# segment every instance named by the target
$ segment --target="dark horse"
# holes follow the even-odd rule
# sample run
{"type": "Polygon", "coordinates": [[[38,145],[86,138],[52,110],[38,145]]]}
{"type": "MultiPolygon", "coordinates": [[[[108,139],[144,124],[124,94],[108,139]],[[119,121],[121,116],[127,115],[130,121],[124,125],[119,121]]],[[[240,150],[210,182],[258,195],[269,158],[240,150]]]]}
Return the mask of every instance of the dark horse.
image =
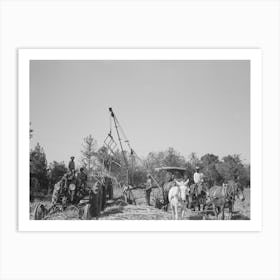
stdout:
{"type": "Polygon", "coordinates": [[[200,183],[202,184],[192,184],[190,187],[190,189],[187,201],[188,201],[187,207],[190,209],[193,208],[195,209],[198,208],[198,210],[203,211],[206,204],[207,197],[208,193],[208,184],[205,182],[200,183]]]}
{"type": "Polygon", "coordinates": [[[224,219],[224,209],[227,208],[229,209],[229,218],[231,219],[233,211],[234,203],[236,199],[243,201],[245,200],[243,192],[243,189],[240,184],[232,180],[222,186],[214,186],[208,191],[209,200],[206,205],[212,205],[214,213],[217,219],[219,213],[222,213],[222,219],[224,219]]]}

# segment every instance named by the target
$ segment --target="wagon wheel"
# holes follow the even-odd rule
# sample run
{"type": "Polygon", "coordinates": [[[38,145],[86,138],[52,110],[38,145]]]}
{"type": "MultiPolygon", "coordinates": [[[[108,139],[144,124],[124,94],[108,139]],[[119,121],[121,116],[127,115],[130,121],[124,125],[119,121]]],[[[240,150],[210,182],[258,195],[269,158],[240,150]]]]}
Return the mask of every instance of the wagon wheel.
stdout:
{"type": "Polygon", "coordinates": [[[35,206],[34,213],[34,220],[40,220],[45,219],[43,218],[47,215],[48,211],[44,204],[43,203],[39,203],[35,206]]]}

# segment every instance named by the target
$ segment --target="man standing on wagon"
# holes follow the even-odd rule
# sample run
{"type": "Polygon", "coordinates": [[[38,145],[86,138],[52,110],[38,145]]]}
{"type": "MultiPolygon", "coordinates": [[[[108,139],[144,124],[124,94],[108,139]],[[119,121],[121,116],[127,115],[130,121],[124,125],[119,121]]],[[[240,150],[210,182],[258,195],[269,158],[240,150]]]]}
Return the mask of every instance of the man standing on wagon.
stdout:
{"type": "Polygon", "coordinates": [[[75,167],[74,156],[71,156],[71,160],[69,161],[68,168],[72,175],[75,173],[75,167]]]}
{"type": "Polygon", "coordinates": [[[200,169],[197,165],[196,170],[196,172],[194,174],[193,179],[196,186],[196,190],[198,191],[198,189],[201,185],[203,181],[203,177],[204,177],[203,173],[200,172],[200,169]]]}

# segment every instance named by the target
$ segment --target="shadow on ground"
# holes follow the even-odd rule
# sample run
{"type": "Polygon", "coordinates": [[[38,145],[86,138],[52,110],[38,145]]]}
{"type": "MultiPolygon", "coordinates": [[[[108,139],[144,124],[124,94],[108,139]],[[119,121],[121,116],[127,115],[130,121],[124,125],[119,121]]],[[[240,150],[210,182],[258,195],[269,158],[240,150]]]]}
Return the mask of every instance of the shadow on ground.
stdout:
{"type": "Polygon", "coordinates": [[[234,211],[236,212],[233,212],[232,220],[249,220],[251,219],[247,216],[243,214],[238,211],[234,211]]]}
{"type": "MultiPolygon", "coordinates": [[[[214,214],[215,213],[210,213],[210,211],[206,214],[196,212],[192,212],[190,215],[188,215],[187,219],[192,220],[217,220],[217,219],[214,214]]],[[[251,219],[247,216],[243,214],[238,211],[234,211],[232,215],[231,221],[232,220],[249,220],[251,219]]],[[[229,219],[228,215],[229,215],[226,211],[225,213],[225,220],[229,219]]],[[[221,218],[221,214],[219,214],[219,219],[221,218]]]]}
{"type": "Polygon", "coordinates": [[[108,209],[104,209],[106,210],[100,215],[100,218],[116,214],[120,214],[123,213],[124,207],[125,206],[115,206],[108,209]]]}

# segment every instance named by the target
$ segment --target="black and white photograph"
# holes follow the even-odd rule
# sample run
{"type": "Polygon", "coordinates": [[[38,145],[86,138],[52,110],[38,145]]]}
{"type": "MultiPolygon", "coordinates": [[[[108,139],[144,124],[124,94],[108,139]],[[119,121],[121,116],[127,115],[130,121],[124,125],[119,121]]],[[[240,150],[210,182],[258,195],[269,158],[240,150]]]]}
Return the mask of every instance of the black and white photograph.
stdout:
{"type": "Polygon", "coordinates": [[[20,110],[19,121],[20,133],[19,160],[21,165],[20,178],[23,187],[19,188],[19,229],[50,230],[167,230],[255,230],[260,226],[260,175],[258,171],[261,165],[259,154],[260,138],[259,114],[261,97],[259,80],[260,70],[260,49],[241,50],[151,49],[113,49],[71,50],[21,49],[19,53],[19,70],[20,110]]]}
{"type": "Polygon", "coordinates": [[[250,167],[250,60],[30,60],[30,126],[29,130],[30,144],[30,220],[203,220],[250,220],[250,192],[251,188],[250,167]]]}

